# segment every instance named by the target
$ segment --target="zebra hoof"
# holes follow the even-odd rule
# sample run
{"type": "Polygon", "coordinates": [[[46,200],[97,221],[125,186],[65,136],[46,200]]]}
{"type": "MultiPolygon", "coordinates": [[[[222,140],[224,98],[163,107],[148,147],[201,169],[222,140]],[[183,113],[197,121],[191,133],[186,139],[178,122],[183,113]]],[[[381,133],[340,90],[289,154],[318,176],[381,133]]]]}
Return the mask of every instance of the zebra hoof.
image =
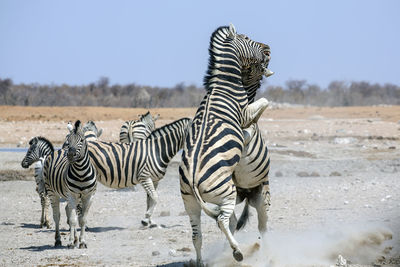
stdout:
{"type": "Polygon", "coordinates": [[[235,260],[239,262],[243,260],[243,255],[240,250],[234,250],[233,252],[233,256],[235,260]]]}
{"type": "Polygon", "coordinates": [[[55,245],[55,247],[61,247],[62,245],[61,240],[56,240],[55,245]]]}
{"type": "Polygon", "coordinates": [[[74,249],[75,247],[74,243],[70,243],[72,244],[68,244],[67,248],[68,246],[68,249],[74,249]]]}
{"type": "Polygon", "coordinates": [[[80,242],[79,248],[82,249],[86,249],[87,248],[87,244],[83,242],[81,244],[80,242]]]}
{"type": "Polygon", "coordinates": [[[151,223],[149,227],[150,228],[155,228],[159,226],[155,223],[151,223]]]}
{"type": "Polygon", "coordinates": [[[145,219],[141,220],[142,225],[144,226],[148,226],[149,224],[149,220],[148,219],[145,219]]]}

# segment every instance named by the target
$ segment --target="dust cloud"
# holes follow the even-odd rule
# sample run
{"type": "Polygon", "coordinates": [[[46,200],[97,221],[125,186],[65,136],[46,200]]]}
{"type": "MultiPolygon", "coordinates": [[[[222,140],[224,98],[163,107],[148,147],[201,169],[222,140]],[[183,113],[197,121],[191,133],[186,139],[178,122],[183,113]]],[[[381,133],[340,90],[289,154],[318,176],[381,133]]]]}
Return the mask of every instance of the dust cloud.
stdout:
{"type": "MultiPolygon", "coordinates": [[[[321,229],[306,230],[301,232],[297,231],[269,231],[262,240],[257,232],[251,233],[239,232],[236,236],[244,256],[244,260],[240,266],[272,267],[294,266],[298,267],[305,266],[331,266],[336,264],[339,255],[346,259],[347,263],[362,264],[371,264],[380,257],[385,256],[390,256],[394,244],[392,231],[386,228],[377,226],[353,226],[355,225],[338,228],[338,226],[321,229]]],[[[205,250],[205,261],[210,266],[239,266],[234,260],[232,256],[232,250],[222,235],[221,240],[209,246],[205,250]]]]}

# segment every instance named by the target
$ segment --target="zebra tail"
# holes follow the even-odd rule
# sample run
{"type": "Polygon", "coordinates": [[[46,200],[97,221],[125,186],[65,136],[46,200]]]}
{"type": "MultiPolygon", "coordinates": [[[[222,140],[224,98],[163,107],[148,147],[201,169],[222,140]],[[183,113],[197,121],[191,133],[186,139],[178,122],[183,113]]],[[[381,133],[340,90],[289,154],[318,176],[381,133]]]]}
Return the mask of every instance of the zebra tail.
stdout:
{"type": "Polygon", "coordinates": [[[206,214],[211,217],[215,219],[216,220],[220,213],[220,211],[218,208],[212,209],[209,208],[201,197],[197,186],[194,185],[193,188],[194,194],[198,202],[206,214]]]}
{"type": "Polygon", "coordinates": [[[237,223],[236,230],[238,231],[244,228],[247,223],[249,220],[249,203],[247,197],[246,200],[244,208],[240,217],[237,223]]]}

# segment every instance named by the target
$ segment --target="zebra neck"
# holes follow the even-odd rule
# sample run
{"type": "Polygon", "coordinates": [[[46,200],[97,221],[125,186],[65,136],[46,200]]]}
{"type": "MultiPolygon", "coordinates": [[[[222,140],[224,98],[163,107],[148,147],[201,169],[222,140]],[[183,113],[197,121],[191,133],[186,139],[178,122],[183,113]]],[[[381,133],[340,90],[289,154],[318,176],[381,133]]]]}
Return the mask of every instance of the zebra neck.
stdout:
{"type": "Polygon", "coordinates": [[[44,158],[49,155],[53,152],[54,152],[54,148],[46,142],[42,142],[39,146],[39,158],[44,158]]]}
{"type": "Polygon", "coordinates": [[[93,169],[93,167],[90,162],[90,158],[87,149],[86,152],[83,158],[80,159],[71,164],[70,165],[70,170],[71,170],[76,174],[80,174],[77,176],[82,178],[82,179],[86,178],[87,174],[89,170],[93,169]]]}
{"type": "Polygon", "coordinates": [[[260,87],[261,85],[260,81],[256,81],[258,82],[248,85],[244,84],[244,88],[246,91],[248,95],[248,104],[250,104],[254,102],[255,96],[257,91],[260,87]]]}
{"type": "Polygon", "coordinates": [[[92,131],[86,131],[84,135],[85,135],[86,142],[87,141],[96,141],[98,139],[96,133],[92,131]]]}

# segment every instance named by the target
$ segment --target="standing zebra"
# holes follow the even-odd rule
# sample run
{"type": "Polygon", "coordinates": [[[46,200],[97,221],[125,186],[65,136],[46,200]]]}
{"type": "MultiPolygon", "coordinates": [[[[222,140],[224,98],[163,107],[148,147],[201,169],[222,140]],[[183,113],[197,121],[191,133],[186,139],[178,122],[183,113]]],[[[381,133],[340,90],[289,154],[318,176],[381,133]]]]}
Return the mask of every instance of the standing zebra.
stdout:
{"type": "Polygon", "coordinates": [[[148,112],[140,116],[138,120],[134,120],[126,121],[122,126],[120,132],[120,143],[131,143],[137,140],[141,139],[145,139],[156,129],[155,125],[155,121],[159,118],[159,114],[153,117],[148,110],[148,112]]]}
{"type": "MultiPolygon", "coordinates": [[[[61,237],[59,228],[60,214],[60,198],[68,199],[68,191],[66,185],[66,173],[68,169],[68,162],[67,155],[66,144],[65,144],[63,149],[57,150],[52,153],[46,157],[43,168],[43,180],[45,184],[46,192],[50,200],[53,212],[53,219],[55,223],[55,246],[61,246],[61,237]]],[[[67,222],[71,228],[71,221],[69,215],[68,209],[66,206],[67,222]]]]}
{"type": "Polygon", "coordinates": [[[46,157],[54,152],[54,148],[51,142],[47,139],[43,137],[38,136],[33,138],[28,142],[30,146],[26,154],[21,163],[22,168],[27,168],[31,165],[36,162],[35,166],[34,177],[35,175],[36,188],[41,200],[41,216],[40,227],[45,227],[50,228],[49,211],[49,206],[50,204],[49,199],[45,191],[43,177],[42,173],[43,169],[43,164],[46,157]]]}
{"type": "Polygon", "coordinates": [[[68,210],[70,221],[70,240],[69,247],[75,247],[78,243],[76,227],[76,214],[77,204],[81,201],[81,209],[79,219],[79,225],[81,229],[79,240],[79,248],[87,248],[85,237],[86,216],[91,205],[93,197],[96,191],[97,180],[96,179],[96,171],[90,160],[87,142],[81,126],[81,121],[76,121],[72,132],[67,136],[66,141],[67,155],[68,163],[67,168],[66,183],[65,183],[68,193],[68,210]]]}
{"type": "Polygon", "coordinates": [[[143,186],[147,194],[147,209],[145,217],[142,221],[143,225],[155,226],[155,222],[150,219],[158,199],[158,195],[156,191],[159,182],[164,176],[168,165],[170,161],[183,146],[184,139],[191,120],[188,118],[184,118],[166,125],[153,131],[147,139],[143,140],[138,140],[133,143],[119,143],[96,141],[95,138],[97,129],[92,121],[90,125],[86,124],[84,128],[86,128],[85,136],[89,137],[88,142],[89,154],[98,174],[98,181],[104,185],[111,188],[123,188],[130,187],[139,183],[143,186]]]}
{"type": "Polygon", "coordinates": [[[204,80],[207,92],[198,109],[187,135],[179,169],[182,198],[191,223],[193,243],[196,251],[198,265],[202,265],[201,250],[202,243],[201,222],[201,210],[204,210],[206,214],[216,219],[219,227],[227,238],[233,250],[233,256],[238,261],[243,260],[243,255],[239,248],[238,243],[233,236],[229,221],[234,209],[236,200],[236,189],[232,177],[235,168],[239,162],[243,151],[244,141],[242,128],[247,128],[253,120],[257,120],[266,107],[268,100],[262,99],[248,106],[248,95],[242,85],[242,70],[254,64],[262,64],[266,67],[270,58],[270,51],[267,45],[250,40],[247,36],[237,34],[233,26],[225,27],[220,27],[211,36],[209,52],[210,57],[208,70],[204,80]],[[214,204],[214,207],[209,207],[206,202],[214,204]]]}

